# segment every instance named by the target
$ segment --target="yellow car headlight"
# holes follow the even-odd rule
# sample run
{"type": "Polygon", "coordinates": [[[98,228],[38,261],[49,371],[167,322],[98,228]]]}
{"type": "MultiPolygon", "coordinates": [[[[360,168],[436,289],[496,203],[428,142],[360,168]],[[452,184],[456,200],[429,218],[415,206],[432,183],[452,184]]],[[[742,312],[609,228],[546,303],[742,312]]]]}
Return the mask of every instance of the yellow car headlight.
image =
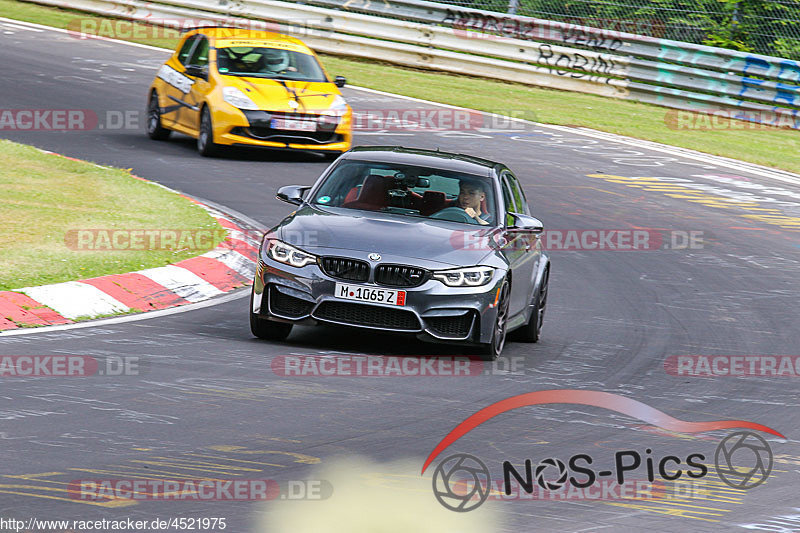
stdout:
{"type": "Polygon", "coordinates": [[[249,110],[258,110],[259,108],[252,100],[239,89],[235,87],[223,87],[223,97],[224,101],[240,109],[249,110]]]}

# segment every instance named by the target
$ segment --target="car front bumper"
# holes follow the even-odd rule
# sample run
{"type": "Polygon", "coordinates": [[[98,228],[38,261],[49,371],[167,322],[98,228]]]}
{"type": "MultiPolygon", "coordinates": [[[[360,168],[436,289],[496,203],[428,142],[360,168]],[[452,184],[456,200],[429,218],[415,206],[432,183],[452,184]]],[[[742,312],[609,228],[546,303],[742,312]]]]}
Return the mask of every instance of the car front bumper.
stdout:
{"type": "Polygon", "coordinates": [[[270,113],[262,111],[243,111],[228,105],[216,111],[219,120],[213,121],[215,142],[220,145],[258,147],[282,150],[315,151],[327,153],[348,151],[352,145],[352,136],[350,115],[346,115],[339,124],[323,127],[318,125],[318,131],[310,132],[283,130],[274,130],[269,127],[270,113]]]}
{"type": "Polygon", "coordinates": [[[498,269],[490,283],[479,287],[448,287],[437,280],[429,279],[419,286],[411,288],[385,286],[370,282],[353,282],[329,277],[316,263],[299,268],[284,265],[262,255],[253,285],[253,313],[270,320],[300,324],[328,323],[415,335],[423,341],[476,344],[490,342],[497,313],[496,306],[504,273],[498,269]],[[404,290],[406,294],[404,306],[356,302],[335,297],[336,282],[378,288],[404,290]]]}

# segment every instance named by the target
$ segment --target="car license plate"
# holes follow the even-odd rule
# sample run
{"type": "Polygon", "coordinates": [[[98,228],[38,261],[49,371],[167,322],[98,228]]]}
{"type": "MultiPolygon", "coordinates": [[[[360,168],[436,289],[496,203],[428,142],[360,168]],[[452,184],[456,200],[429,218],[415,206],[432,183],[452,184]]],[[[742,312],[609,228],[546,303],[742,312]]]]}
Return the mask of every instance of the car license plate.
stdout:
{"type": "Polygon", "coordinates": [[[294,119],[274,118],[271,122],[271,126],[273,129],[277,129],[299,131],[316,131],[317,123],[313,121],[294,119]]]}
{"type": "Polygon", "coordinates": [[[335,290],[335,296],[338,298],[373,303],[380,303],[399,306],[405,306],[406,291],[387,289],[381,289],[356,285],[352,285],[336,283],[335,290]]]}

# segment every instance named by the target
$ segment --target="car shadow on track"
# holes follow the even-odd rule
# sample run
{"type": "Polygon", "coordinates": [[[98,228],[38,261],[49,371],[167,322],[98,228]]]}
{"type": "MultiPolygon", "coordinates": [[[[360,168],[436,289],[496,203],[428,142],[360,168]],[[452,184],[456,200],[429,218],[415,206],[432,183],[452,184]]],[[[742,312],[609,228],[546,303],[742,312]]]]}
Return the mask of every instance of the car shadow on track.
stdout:
{"type": "MultiPolygon", "coordinates": [[[[225,146],[220,148],[219,154],[210,159],[215,160],[232,160],[264,162],[303,163],[327,163],[324,157],[319,154],[308,152],[269,149],[254,147],[231,147],[225,146]]],[[[173,134],[167,143],[184,148],[195,153],[198,158],[203,158],[197,152],[197,141],[193,138],[178,134],[173,134]]]]}
{"type": "Polygon", "coordinates": [[[462,356],[470,352],[463,346],[423,342],[412,336],[400,335],[368,330],[338,326],[319,325],[317,326],[295,326],[285,344],[311,352],[320,351],[336,351],[374,355],[413,356],[462,356]]]}
{"type": "MultiPolygon", "coordinates": [[[[317,326],[295,326],[287,340],[280,344],[296,352],[306,352],[310,354],[325,352],[339,352],[352,354],[383,355],[403,357],[435,356],[450,357],[461,357],[468,356],[472,359],[479,359],[474,353],[474,347],[454,344],[423,342],[410,335],[395,334],[342,326],[331,326],[322,324],[317,326]]],[[[532,344],[507,342],[501,358],[516,356],[525,357],[533,351],[532,344]]],[[[543,351],[544,346],[538,345],[536,351],[543,351]]],[[[264,342],[254,338],[252,342],[264,342]]],[[[273,347],[277,344],[271,343],[273,347]]]]}

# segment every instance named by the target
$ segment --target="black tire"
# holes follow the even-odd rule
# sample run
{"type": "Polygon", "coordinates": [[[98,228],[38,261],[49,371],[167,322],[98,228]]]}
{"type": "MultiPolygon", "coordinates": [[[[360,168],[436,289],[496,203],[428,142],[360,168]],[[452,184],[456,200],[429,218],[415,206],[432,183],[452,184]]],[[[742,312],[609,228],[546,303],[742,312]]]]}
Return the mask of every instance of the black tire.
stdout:
{"type": "Polygon", "coordinates": [[[219,154],[220,150],[220,146],[213,141],[213,127],[210,112],[206,105],[201,112],[200,126],[197,141],[197,148],[199,153],[205,157],[213,157],[219,154]]]}
{"type": "Polygon", "coordinates": [[[337,159],[343,152],[325,152],[327,153],[323,154],[323,159],[326,161],[333,161],[337,159]]]}
{"type": "Polygon", "coordinates": [[[546,308],[549,282],[549,268],[545,273],[541,284],[534,300],[534,305],[528,323],[511,333],[512,338],[517,341],[523,342],[536,343],[540,339],[544,316],[546,308]]]}
{"type": "Polygon", "coordinates": [[[282,341],[286,339],[294,326],[288,323],[274,322],[261,317],[252,312],[253,292],[251,292],[249,312],[251,333],[256,337],[260,339],[276,341],[282,341]]]}
{"type": "Polygon", "coordinates": [[[476,351],[483,361],[493,361],[497,359],[501,353],[505,344],[508,314],[510,299],[510,283],[505,279],[501,287],[500,297],[498,303],[498,311],[493,330],[492,338],[490,343],[483,343],[478,346],[476,351]]]}
{"type": "Polygon", "coordinates": [[[164,128],[161,122],[161,112],[157,93],[152,91],[148,104],[146,130],[149,137],[154,140],[164,140],[168,139],[171,133],[171,130],[164,128]]]}

